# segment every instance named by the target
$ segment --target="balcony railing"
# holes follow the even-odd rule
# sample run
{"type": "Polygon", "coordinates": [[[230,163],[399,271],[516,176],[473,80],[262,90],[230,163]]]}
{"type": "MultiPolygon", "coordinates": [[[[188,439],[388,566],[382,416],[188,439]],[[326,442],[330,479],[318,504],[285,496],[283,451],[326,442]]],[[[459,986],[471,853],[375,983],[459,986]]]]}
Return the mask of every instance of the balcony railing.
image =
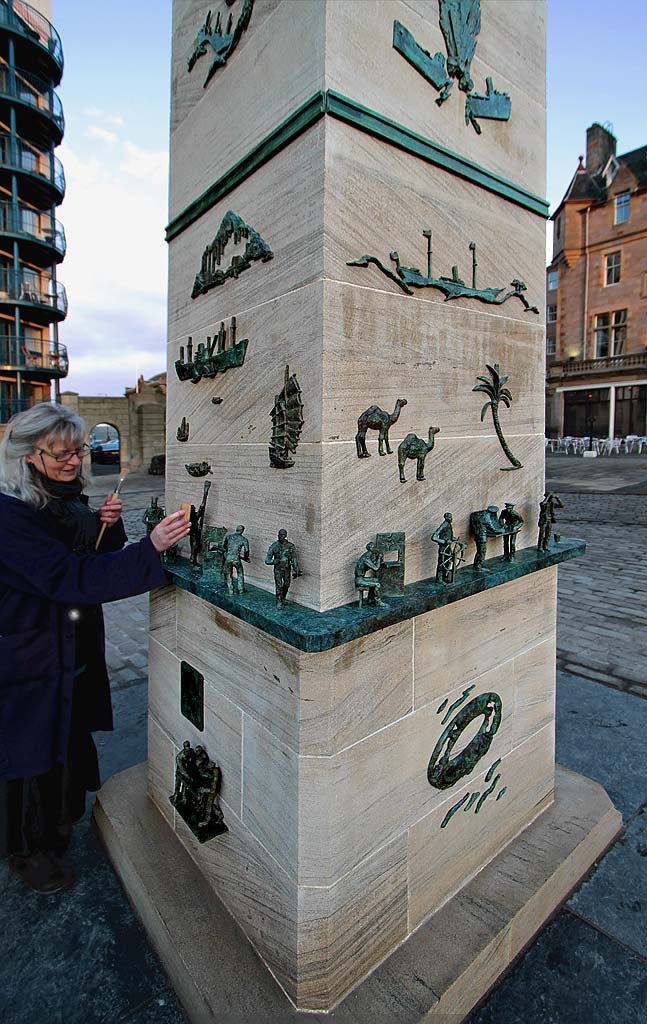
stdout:
{"type": "Polygon", "coordinates": [[[68,375],[69,363],[66,346],[59,343],[57,352],[52,341],[38,337],[26,337],[19,339],[10,335],[5,331],[0,331],[0,365],[14,369],[33,370],[42,370],[59,377],[68,375]]]}
{"type": "Polygon", "coordinates": [[[5,2],[0,3],[0,23],[8,26],[36,42],[47,51],[61,72],[63,71],[64,59],[60,36],[48,20],[39,12],[22,0],[14,0],[12,12],[5,2]]]}
{"type": "Polygon", "coordinates": [[[63,167],[59,159],[46,151],[42,151],[33,146],[29,146],[20,139],[5,133],[0,133],[0,161],[3,165],[41,177],[53,186],[62,198],[65,193],[66,184],[63,167]]]}
{"type": "Polygon", "coordinates": [[[635,353],[611,356],[593,359],[570,359],[551,362],[548,368],[548,374],[550,378],[580,375],[592,375],[602,373],[606,371],[623,371],[638,367],[647,368],[647,350],[641,353],[635,353]]]}
{"type": "Polygon", "coordinates": [[[4,65],[0,67],[0,93],[28,104],[37,109],[54,121],[62,138],[65,124],[62,104],[57,94],[51,89],[46,81],[27,71],[17,68],[13,73],[8,66],[4,65]]]}
{"type": "Polygon", "coordinates": [[[48,213],[39,211],[20,203],[0,202],[0,233],[19,235],[34,239],[54,248],[60,256],[64,256],[66,251],[66,239],[63,227],[57,220],[48,213]]]}
{"type": "Polygon", "coordinates": [[[45,273],[35,274],[29,274],[9,268],[0,268],[0,301],[25,303],[35,306],[47,307],[64,317],[67,313],[68,304],[66,292],[64,286],[45,273]]]}

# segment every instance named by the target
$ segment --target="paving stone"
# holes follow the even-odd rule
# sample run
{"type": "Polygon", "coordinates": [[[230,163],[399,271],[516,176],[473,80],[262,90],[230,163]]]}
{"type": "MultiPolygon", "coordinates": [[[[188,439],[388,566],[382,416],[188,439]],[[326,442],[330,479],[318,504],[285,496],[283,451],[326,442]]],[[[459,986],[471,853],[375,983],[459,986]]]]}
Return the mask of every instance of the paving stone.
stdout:
{"type": "Polygon", "coordinates": [[[79,876],[76,886],[66,892],[51,896],[34,893],[9,873],[6,863],[0,863],[0,889],[3,918],[6,926],[2,929],[0,964],[0,1016],[6,1024],[104,1024],[122,1020],[168,986],[165,976],[114,875],[86,819],[76,830],[71,857],[79,876]]]}
{"type": "Polygon", "coordinates": [[[557,683],[556,756],[559,763],[601,783],[626,822],[647,802],[647,703],[633,695],[602,686],[595,682],[558,672],[557,683]]]}
{"type": "MultiPolygon", "coordinates": [[[[582,885],[578,892],[570,899],[569,905],[579,914],[597,925],[608,934],[618,938],[627,946],[647,959],[647,811],[644,806],[620,838],[604,857],[594,875],[582,885]]],[[[647,998],[645,1007],[647,1019],[647,998]]]]}
{"type": "MultiPolygon", "coordinates": [[[[174,995],[166,989],[133,1013],[119,1019],[118,1024],[188,1024],[188,1020],[177,1003],[174,995]]],[[[233,1020],[227,1023],[223,1017],[223,1024],[234,1024],[233,1020]]]]}
{"type": "Polygon", "coordinates": [[[498,986],[481,1009],[470,1017],[470,1024],[602,1024],[645,1024],[647,999],[647,961],[624,948],[569,912],[563,911],[541,935],[521,960],[514,971],[498,986]]]}

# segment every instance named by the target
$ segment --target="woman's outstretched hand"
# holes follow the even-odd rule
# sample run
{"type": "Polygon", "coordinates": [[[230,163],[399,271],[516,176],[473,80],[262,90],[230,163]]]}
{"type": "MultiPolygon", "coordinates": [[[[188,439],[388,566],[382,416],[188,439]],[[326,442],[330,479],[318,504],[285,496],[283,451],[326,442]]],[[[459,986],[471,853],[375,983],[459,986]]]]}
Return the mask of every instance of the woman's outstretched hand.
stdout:
{"type": "Polygon", "coordinates": [[[190,524],[183,510],[180,510],[165,517],[152,531],[150,535],[151,542],[157,551],[161,553],[167,550],[189,534],[190,530],[190,524]]]}

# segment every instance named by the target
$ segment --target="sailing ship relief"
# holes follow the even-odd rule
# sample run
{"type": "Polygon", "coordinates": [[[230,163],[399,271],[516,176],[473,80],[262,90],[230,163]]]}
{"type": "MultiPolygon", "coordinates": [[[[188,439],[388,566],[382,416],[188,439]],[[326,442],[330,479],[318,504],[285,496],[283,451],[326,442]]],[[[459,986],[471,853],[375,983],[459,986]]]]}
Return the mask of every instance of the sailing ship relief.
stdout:
{"type": "Polygon", "coordinates": [[[301,399],[301,390],[295,374],[290,375],[289,365],[286,365],[285,372],[284,386],[280,393],[276,395],[274,406],[270,413],[272,420],[272,435],[269,447],[270,465],[275,468],[290,468],[294,466],[294,460],[290,455],[295,453],[303,427],[303,405],[301,399]]]}

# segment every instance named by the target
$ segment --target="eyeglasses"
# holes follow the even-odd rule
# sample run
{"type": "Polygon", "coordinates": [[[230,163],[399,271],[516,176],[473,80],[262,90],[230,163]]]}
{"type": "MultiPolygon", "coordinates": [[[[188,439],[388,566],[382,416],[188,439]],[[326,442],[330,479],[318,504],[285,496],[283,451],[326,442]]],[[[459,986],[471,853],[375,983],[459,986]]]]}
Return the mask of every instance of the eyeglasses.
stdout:
{"type": "Polygon", "coordinates": [[[68,461],[75,456],[80,459],[87,457],[90,453],[90,445],[84,444],[78,448],[58,453],[52,453],[45,449],[37,449],[40,455],[46,454],[47,455],[58,463],[63,463],[68,461]]]}

